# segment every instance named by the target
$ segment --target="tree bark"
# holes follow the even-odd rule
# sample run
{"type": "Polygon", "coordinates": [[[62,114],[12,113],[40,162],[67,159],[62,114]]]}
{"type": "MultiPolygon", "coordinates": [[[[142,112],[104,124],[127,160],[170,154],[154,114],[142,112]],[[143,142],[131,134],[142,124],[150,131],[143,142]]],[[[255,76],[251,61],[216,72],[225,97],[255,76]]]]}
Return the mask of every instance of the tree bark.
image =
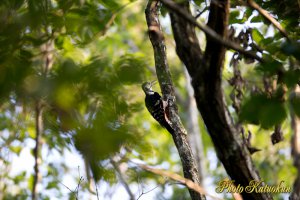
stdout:
{"type": "MultiPolygon", "coordinates": [[[[158,79],[162,92],[164,100],[168,100],[168,109],[167,113],[171,122],[171,125],[175,132],[172,134],[174,142],[178,151],[182,164],[184,177],[191,180],[196,184],[200,184],[199,180],[197,167],[194,160],[191,149],[188,142],[187,138],[187,134],[184,128],[178,115],[178,111],[177,106],[175,100],[174,89],[168,65],[166,53],[166,48],[163,33],[162,33],[159,19],[159,15],[160,1],[150,0],[145,11],[149,34],[149,37],[153,47],[154,53],[156,71],[158,79]]],[[[206,199],[204,195],[197,192],[189,188],[189,192],[193,200],[202,200],[206,199]]]]}
{"type": "MultiPolygon", "coordinates": [[[[213,142],[219,159],[223,164],[228,174],[235,183],[245,187],[248,185],[250,180],[260,180],[259,175],[254,166],[249,152],[239,136],[239,132],[235,126],[226,106],[222,89],[222,71],[225,55],[225,47],[221,44],[207,35],[207,43],[204,55],[201,50],[195,33],[194,26],[186,21],[178,12],[171,10],[170,14],[172,27],[175,41],[177,54],[184,63],[192,79],[192,83],[195,93],[195,97],[198,108],[213,142]]],[[[227,38],[227,27],[229,12],[229,0],[216,0],[211,2],[208,26],[224,38],[227,38]]],[[[268,200],[272,199],[271,195],[264,193],[250,193],[242,192],[243,199],[261,199],[268,200]]],[[[191,16],[188,2],[177,4],[181,9],[191,16]]]]}
{"type": "MultiPolygon", "coordinates": [[[[300,199],[300,119],[294,114],[292,114],[292,129],[294,133],[291,140],[291,154],[293,158],[293,164],[296,168],[298,173],[295,182],[294,180],[293,190],[290,196],[290,200],[295,200],[300,199]]],[[[294,96],[296,96],[300,94],[300,87],[298,86],[297,85],[294,94],[294,96]]]]}

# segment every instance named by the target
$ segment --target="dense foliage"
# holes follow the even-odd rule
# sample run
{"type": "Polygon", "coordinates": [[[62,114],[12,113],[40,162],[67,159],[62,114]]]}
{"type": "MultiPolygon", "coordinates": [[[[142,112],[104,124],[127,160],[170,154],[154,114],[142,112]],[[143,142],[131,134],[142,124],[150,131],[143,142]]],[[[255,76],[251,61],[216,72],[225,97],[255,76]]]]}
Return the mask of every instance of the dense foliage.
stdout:
{"type": "MultiPolygon", "coordinates": [[[[37,110],[42,110],[42,134],[40,154],[41,187],[39,195],[40,199],[65,198],[79,198],[82,194],[90,193],[94,199],[98,195],[105,195],[105,190],[95,194],[95,186],[90,187],[90,182],[96,181],[99,188],[107,183],[115,186],[115,190],[119,189],[120,176],[124,176],[136,198],[142,193],[139,187],[148,184],[160,187],[150,192],[159,198],[178,199],[181,194],[183,199],[187,198],[187,191],[171,181],[139,169],[131,160],[139,160],[181,174],[179,158],[169,134],[158,125],[144,109],[144,95],[140,87],[143,82],[155,79],[153,52],[149,42],[144,14],[146,1],[118,0],[1,0],[0,5],[0,171],[0,199],[29,199],[32,190],[34,173],[31,169],[23,169],[16,174],[10,171],[15,168],[13,159],[23,156],[28,149],[35,149],[37,132],[37,110]],[[67,153],[78,151],[87,164],[79,167],[83,172],[85,168],[92,173],[82,174],[83,182],[77,171],[77,164],[71,165],[64,159],[67,153]],[[67,173],[81,186],[78,190],[67,190],[62,183],[67,173]],[[55,155],[56,160],[47,161],[47,155],[55,155]],[[88,179],[90,174],[94,180],[88,179]]],[[[292,131],[290,124],[292,114],[300,115],[300,96],[294,93],[294,88],[299,83],[300,71],[299,67],[300,51],[299,2],[294,0],[274,1],[259,1],[257,3],[275,17],[286,30],[291,39],[286,39],[277,29],[258,13],[248,6],[240,5],[240,1],[232,1],[230,20],[231,38],[246,49],[255,52],[266,61],[260,64],[236,52],[229,51],[223,74],[226,99],[230,111],[234,116],[236,122],[244,125],[245,132],[252,135],[252,145],[263,150],[252,155],[262,176],[269,184],[276,184],[283,180],[291,187],[297,171],[292,167],[289,144],[292,131]],[[271,143],[270,135],[275,131],[283,132],[285,140],[274,146],[271,143]]],[[[172,77],[178,90],[180,113],[185,123],[190,120],[183,100],[187,97],[185,74],[181,64],[176,56],[167,11],[163,8],[162,24],[164,28],[172,77]]],[[[204,183],[210,186],[227,176],[224,170],[214,155],[214,151],[202,120],[199,119],[206,160],[205,166],[210,183],[204,183]]],[[[208,10],[208,1],[191,1],[191,8],[195,15],[203,11],[198,20],[206,21],[208,10]]],[[[203,35],[199,30],[199,41],[206,43],[203,35]]]]}

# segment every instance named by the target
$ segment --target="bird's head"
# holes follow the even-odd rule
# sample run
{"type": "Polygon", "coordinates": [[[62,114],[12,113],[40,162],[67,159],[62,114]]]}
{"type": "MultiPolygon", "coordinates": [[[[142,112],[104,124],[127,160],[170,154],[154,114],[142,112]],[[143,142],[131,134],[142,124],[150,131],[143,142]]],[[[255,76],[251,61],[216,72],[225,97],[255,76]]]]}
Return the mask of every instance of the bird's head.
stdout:
{"type": "Polygon", "coordinates": [[[146,95],[147,94],[152,94],[155,92],[152,90],[152,86],[156,83],[156,81],[152,81],[150,82],[146,82],[142,84],[142,88],[146,95]]]}

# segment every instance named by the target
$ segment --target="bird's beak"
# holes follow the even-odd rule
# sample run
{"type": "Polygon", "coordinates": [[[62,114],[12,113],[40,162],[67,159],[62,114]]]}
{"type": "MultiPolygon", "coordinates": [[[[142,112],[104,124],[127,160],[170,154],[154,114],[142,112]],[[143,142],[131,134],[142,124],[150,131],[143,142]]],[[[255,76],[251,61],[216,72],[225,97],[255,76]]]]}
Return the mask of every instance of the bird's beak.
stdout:
{"type": "Polygon", "coordinates": [[[150,82],[151,86],[152,86],[158,82],[155,80],[150,82]]]}

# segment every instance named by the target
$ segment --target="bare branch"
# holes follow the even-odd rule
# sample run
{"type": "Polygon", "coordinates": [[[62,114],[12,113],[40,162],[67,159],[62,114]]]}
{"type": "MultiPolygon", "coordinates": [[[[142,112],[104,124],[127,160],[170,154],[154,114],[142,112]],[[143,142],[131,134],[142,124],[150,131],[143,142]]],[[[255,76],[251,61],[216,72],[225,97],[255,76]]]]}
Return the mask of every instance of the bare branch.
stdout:
{"type": "Polygon", "coordinates": [[[74,192],[76,196],[76,200],[77,198],[78,200],[79,192],[80,185],[84,179],[83,178],[80,174],[80,168],[78,165],[78,172],[79,180],[74,192]]]}
{"type": "Polygon", "coordinates": [[[257,60],[263,63],[263,59],[256,55],[251,52],[244,49],[239,45],[221,36],[208,26],[205,25],[198,22],[197,21],[192,15],[186,12],[177,5],[173,1],[169,0],[158,0],[160,1],[173,12],[174,12],[185,19],[187,21],[206,33],[206,36],[210,38],[212,40],[221,44],[230,49],[232,49],[250,58],[256,59],[257,60]]]}
{"type": "Polygon", "coordinates": [[[34,168],[34,172],[32,190],[32,200],[36,200],[37,198],[37,183],[38,185],[40,175],[39,170],[39,166],[41,162],[40,154],[40,150],[42,145],[41,141],[41,137],[43,130],[43,120],[42,116],[43,110],[41,103],[38,101],[36,104],[36,108],[35,112],[36,112],[35,120],[36,131],[35,142],[35,146],[33,150],[34,158],[34,163],[35,161],[34,168]]]}
{"type": "Polygon", "coordinates": [[[132,162],[141,168],[152,173],[162,176],[167,177],[180,183],[197,192],[200,194],[204,194],[207,196],[217,200],[224,200],[222,199],[209,194],[198,184],[177,174],[167,171],[159,169],[156,169],[146,165],[142,164],[139,164],[132,162]]]}
{"type": "Polygon", "coordinates": [[[273,24],[280,32],[281,34],[289,40],[290,40],[288,35],[285,29],[281,26],[279,22],[274,19],[267,11],[260,7],[257,3],[252,0],[247,0],[248,5],[253,9],[257,10],[260,14],[273,24]]]}
{"type": "Polygon", "coordinates": [[[158,185],[153,188],[145,192],[143,190],[142,192],[137,199],[138,200],[144,195],[151,192],[159,187],[159,185],[158,185]]]}
{"type": "Polygon", "coordinates": [[[95,187],[97,200],[100,200],[99,196],[98,187],[96,181],[95,182],[95,187]]]}
{"type": "Polygon", "coordinates": [[[118,176],[121,183],[124,187],[130,198],[130,200],[135,200],[135,197],[130,188],[124,177],[123,173],[121,171],[118,163],[112,158],[110,158],[110,161],[113,167],[116,171],[118,176]]]}
{"type": "MultiPolygon", "coordinates": [[[[35,103],[35,127],[36,131],[35,142],[35,146],[33,150],[34,160],[34,170],[32,190],[32,200],[36,200],[38,194],[37,189],[37,185],[39,181],[40,177],[39,166],[41,163],[41,157],[40,153],[42,146],[42,142],[41,140],[44,129],[43,126],[43,109],[44,111],[43,99],[37,99],[35,103]]],[[[46,78],[48,73],[51,68],[53,64],[53,52],[54,44],[52,40],[51,40],[46,43],[41,45],[41,52],[43,52],[41,58],[43,62],[43,64],[41,68],[42,75],[46,78]]]]}
{"type": "Polygon", "coordinates": [[[75,189],[73,190],[75,191],[72,190],[67,186],[61,182],[58,182],[61,184],[67,189],[74,195],[75,195],[75,199],[78,200],[79,192],[80,185],[84,179],[82,178],[84,177],[80,176],[79,167],[78,165],[79,178],[80,177],[77,185],[75,189]]]}
{"type": "Polygon", "coordinates": [[[61,184],[72,193],[74,192],[67,186],[61,182],[58,182],[61,184]]]}

